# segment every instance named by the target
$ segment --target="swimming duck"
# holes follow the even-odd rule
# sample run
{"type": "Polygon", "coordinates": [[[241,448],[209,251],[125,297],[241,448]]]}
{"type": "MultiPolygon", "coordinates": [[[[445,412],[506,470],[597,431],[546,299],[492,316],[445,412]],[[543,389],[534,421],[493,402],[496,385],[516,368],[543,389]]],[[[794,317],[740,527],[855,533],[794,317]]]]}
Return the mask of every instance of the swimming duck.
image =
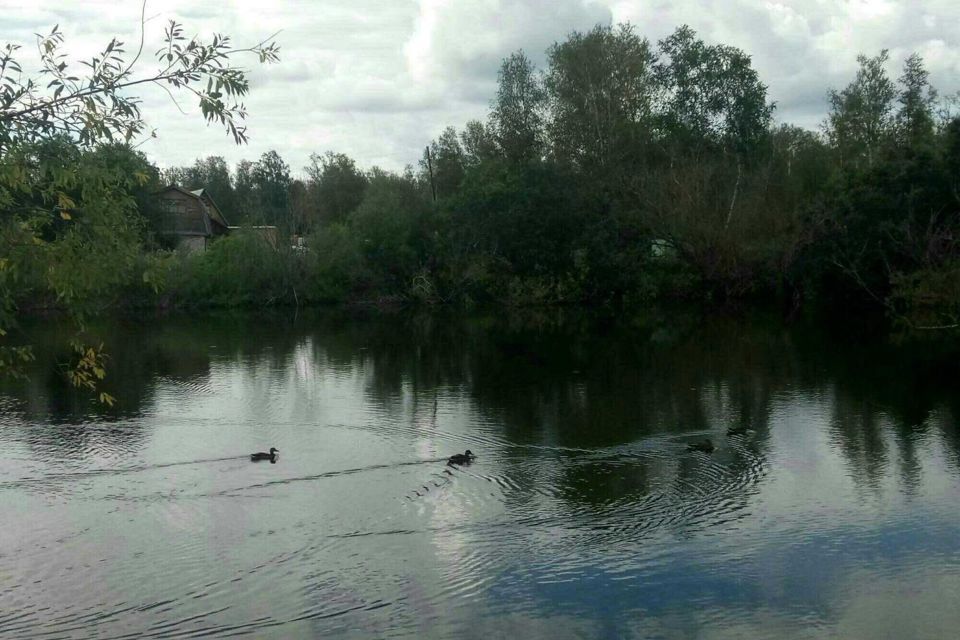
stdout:
{"type": "Polygon", "coordinates": [[[271,447],[268,453],[264,452],[260,452],[252,453],[250,456],[251,461],[271,460],[270,461],[275,463],[279,451],[278,449],[271,447]]]}
{"type": "Polygon", "coordinates": [[[448,465],[466,465],[471,463],[475,459],[475,455],[469,450],[467,450],[462,454],[456,454],[450,457],[447,462],[448,465]]]}
{"type": "Polygon", "coordinates": [[[726,431],[727,436],[746,435],[750,429],[746,426],[741,426],[739,427],[734,427],[728,428],[727,433],[726,431]]]}
{"type": "Polygon", "coordinates": [[[687,451],[695,451],[707,453],[712,453],[715,448],[711,440],[709,439],[706,439],[699,441],[688,444],[687,451]]]}

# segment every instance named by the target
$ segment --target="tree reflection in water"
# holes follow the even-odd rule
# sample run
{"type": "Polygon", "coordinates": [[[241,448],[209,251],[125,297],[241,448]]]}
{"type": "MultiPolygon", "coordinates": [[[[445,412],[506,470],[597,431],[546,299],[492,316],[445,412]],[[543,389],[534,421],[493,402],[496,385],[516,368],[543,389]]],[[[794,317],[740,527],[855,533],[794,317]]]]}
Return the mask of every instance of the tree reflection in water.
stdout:
{"type": "Polygon", "coordinates": [[[105,389],[119,400],[111,409],[65,386],[56,372],[60,325],[46,320],[26,326],[39,357],[27,383],[7,383],[0,391],[0,440],[19,464],[0,472],[0,493],[22,517],[0,535],[0,570],[9,598],[0,600],[22,623],[49,622],[49,634],[118,635],[153,624],[180,634],[245,629],[259,635],[332,635],[347,628],[373,635],[446,635],[550,628],[561,635],[627,636],[641,621],[652,629],[740,628],[745,636],[798,635],[812,619],[838,630],[851,623],[862,638],[876,635],[875,619],[902,578],[922,591],[928,612],[942,610],[940,594],[923,584],[956,584],[946,559],[957,552],[955,505],[942,488],[955,486],[960,466],[956,350],[943,342],[915,342],[817,320],[785,325],[777,316],[725,314],[686,309],[628,315],[557,310],[502,314],[324,312],[116,318],[90,324],[111,357],[105,389]],[[285,454],[276,465],[250,465],[247,453],[276,445],[285,454]],[[479,455],[471,467],[447,469],[445,457],[468,448],[479,455]],[[706,437],[717,446],[711,454],[686,449],[706,437]],[[72,611],[105,611],[102,619],[74,620],[72,611]],[[862,585],[887,585],[877,596],[862,585]],[[147,605],[169,600],[170,611],[147,605]]]}

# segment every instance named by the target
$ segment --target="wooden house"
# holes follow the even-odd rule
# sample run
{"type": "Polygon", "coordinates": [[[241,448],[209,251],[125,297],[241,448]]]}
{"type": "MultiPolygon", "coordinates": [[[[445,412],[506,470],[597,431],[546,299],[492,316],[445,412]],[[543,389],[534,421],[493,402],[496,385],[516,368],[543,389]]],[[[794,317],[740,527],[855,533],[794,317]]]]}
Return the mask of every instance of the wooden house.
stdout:
{"type": "Polygon", "coordinates": [[[218,237],[229,233],[230,228],[222,212],[204,188],[190,192],[175,185],[170,185],[156,194],[160,204],[160,215],[159,234],[169,240],[179,249],[190,251],[203,251],[211,241],[218,237]]]}

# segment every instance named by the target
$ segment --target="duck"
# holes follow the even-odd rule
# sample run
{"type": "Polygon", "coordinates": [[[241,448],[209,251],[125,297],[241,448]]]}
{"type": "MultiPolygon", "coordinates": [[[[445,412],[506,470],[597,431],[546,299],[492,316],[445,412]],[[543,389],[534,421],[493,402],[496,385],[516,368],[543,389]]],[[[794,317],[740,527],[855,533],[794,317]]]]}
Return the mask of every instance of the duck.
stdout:
{"type": "Polygon", "coordinates": [[[466,465],[471,463],[475,459],[475,455],[468,449],[462,454],[456,454],[450,457],[447,462],[448,465],[466,465]]]}
{"type": "Polygon", "coordinates": [[[688,444],[687,449],[689,451],[694,451],[706,453],[712,453],[715,449],[714,445],[710,439],[704,439],[699,441],[688,444]]]}
{"type": "Polygon", "coordinates": [[[271,460],[270,461],[275,463],[279,451],[278,449],[271,447],[269,453],[263,452],[258,452],[250,454],[251,461],[271,460]]]}
{"type": "Polygon", "coordinates": [[[726,433],[728,437],[729,436],[746,435],[750,429],[746,426],[741,426],[737,427],[732,427],[728,428],[726,433]]]}

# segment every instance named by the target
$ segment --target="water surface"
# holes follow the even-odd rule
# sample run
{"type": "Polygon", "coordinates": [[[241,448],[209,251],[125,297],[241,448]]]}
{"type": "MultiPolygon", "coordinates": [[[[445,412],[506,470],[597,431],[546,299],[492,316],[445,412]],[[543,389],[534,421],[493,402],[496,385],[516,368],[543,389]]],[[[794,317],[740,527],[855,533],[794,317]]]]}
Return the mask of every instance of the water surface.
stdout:
{"type": "Polygon", "coordinates": [[[635,315],[552,312],[520,316],[298,314],[116,319],[93,325],[111,355],[107,388],[120,401],[110,410],[65,387],[56,373],[65,326],[52,320],[27,327],[39,355],[29,381],[0,389],[0,500],[5,516],[0,532],[0,634],[5,638],[171,638],[209,635],[271,637],[440,637],[889,638],[953,637],[960,622],[960,446],[957,350],[942,341],[910,342],[812,320],[787,325],[774,315],[723,315],[690,311],[635,315]],[[468,448],[479,456],[469,467],[448,468],[445,457],[468,448]],[[278,463],[251,463],[246,454],[274,446],[282,450],[278,463]],[[718,447],[712,454],[687,451],[687,444],[707,437],[718,447]]]}

